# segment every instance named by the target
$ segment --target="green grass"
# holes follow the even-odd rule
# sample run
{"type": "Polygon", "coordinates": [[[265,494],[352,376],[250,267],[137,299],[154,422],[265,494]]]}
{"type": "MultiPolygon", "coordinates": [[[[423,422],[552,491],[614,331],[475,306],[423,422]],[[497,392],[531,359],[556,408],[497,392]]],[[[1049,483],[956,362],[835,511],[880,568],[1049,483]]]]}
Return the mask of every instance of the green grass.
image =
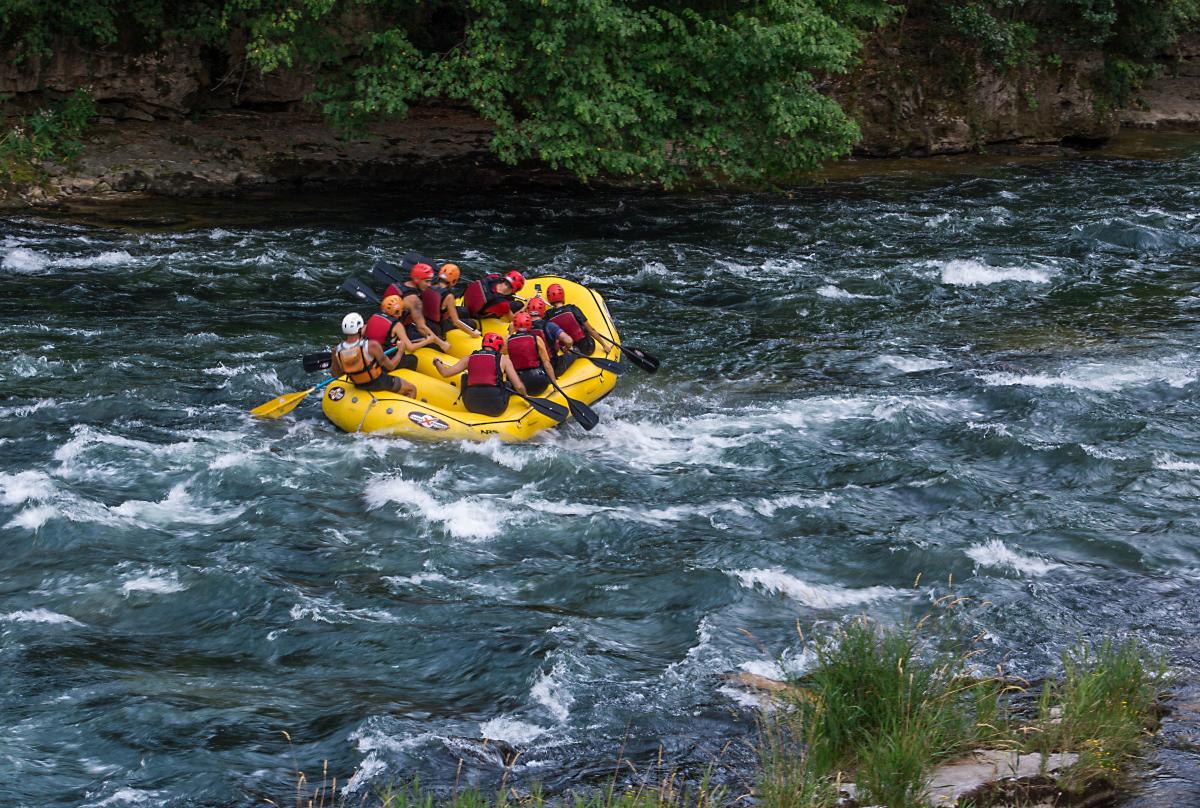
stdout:
{"type": "Polygon", "coordinates": [[[83,147],[80,139],[90,120],[96,113],[94,101],[86,90],[79,90],[64,100],[19,119],[0,134],[0,184],[21,185],[39,182],[45,179],[42,163],[69,164],[77,159],[83,147]]]}
{"type": "MultiPolygon", "coordinates": [[[[762,712],[758,769],[753,797],[760,808],[833,808],[846,781],[856,783],[859,803],[900,808],[924,808],[926,780],[934,767],[976,748],[1079,753],[1080,761],[1059,780],[1065,792],[1079,794],[1095,784],[1120,785],[1157,719],[1167,683],[1164,660],[1150,655],[1134,641],[1080,644],[1063,653],[1063,678],[1043,686],[1034,716],[1023,690],[1001,676],[971,676],[972,645],[951,640],[954,619],[924,621],[913,626],[885,629],[867,619],[860,617],[816,639],[817,663],[809,673],[795,680],[778,708],[762,712]]],[[[715,808],[741,800],[712,785],[707,775],[690,787],[660,760],[654,770],[638,773],[629,761],[619,761],[605,786],[547,798],[538,787],[521,793],[507,785],[507,770],[496,793],[456,788],[447,796],[436,796],[414,781],[348,800],[323,778],[321,785],[296,789],[296,808],[340,808],[347,805],[397,808],[715,808]]]]}

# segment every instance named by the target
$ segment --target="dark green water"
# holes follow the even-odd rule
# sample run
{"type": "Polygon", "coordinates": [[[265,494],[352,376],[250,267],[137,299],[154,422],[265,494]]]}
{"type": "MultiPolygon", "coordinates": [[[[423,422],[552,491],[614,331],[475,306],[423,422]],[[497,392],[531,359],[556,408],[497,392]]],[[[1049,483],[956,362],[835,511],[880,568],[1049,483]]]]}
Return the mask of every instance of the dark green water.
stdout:
{"type": "MultiPolygon", "coordinates": [[[[522,752],[510,779],[559,789],[609,772],[618,750],[642,763],[658,753],[686,768],[720,759],[718,776],[735,782],[749,769],[753,715],[722,673],[802,671],[812,658],[796,631],[864,612],[891,623],[922,612],[948,588],[983,601],[968,618],[986,636],[981,666],[1005,662],[1015,674],[1052,675],[1065,645],[1098,634],[1135,635],[1166,654],[1189,682],[1198,659],[1200,364],[1200,155],[1152,161],[1101,159],[981,168],[979,173],[848,178],[783,198],[496,198],[398,203],[313,200],[158,211],[177,226],[149,231],[16,217],[0,224],[0,790],[9,806],[242,805],[291,799],[293,761],[313,775],[324,760],[360,794],[413,773],[430,786],[498,782],[504,766],[493,737],[522,752]],[[348,306],[335,291],[346,276],[414,248],[459,260],[468,273],[514,263],[575,277],[602,290],[627,339],[662,356],[657,377],[629,370],[590,434],[572,425],[525,445],[425,445],[335,432],[312,400],[282,422],[255,423],[245,411],[278,393],[311,385],[296,357],[330,343],[348,306]]],[[[1188,804],[1200,795],[1196,765],[1184,741],[1160,747],[1139,804],[1188,804]]]]}

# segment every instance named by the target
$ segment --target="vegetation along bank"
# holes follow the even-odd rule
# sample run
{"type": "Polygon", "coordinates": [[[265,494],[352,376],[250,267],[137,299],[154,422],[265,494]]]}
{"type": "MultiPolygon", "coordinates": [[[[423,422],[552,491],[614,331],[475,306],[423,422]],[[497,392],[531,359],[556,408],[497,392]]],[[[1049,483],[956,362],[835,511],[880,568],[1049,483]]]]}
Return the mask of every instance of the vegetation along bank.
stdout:
{"type": "Polygon", "coordinates": [[[223,194],[301,184],[459,189],[528,185],[709,186],[784,183],[841,155],[921,155],[1100,144],[1122,125],[1200,130],[1197,53],[1200,6],[1195,0],[1009,0],[887,3],[880,0],[641,4],[620,0],[451,0],[420,3],[314,0],[285,4],[240,0],[51,3],[46,0],[0,0],[0,90],[5,104],[0,142],[1,205],[43,204],[67,197],[147,192],[179,196],[223,194]]]}

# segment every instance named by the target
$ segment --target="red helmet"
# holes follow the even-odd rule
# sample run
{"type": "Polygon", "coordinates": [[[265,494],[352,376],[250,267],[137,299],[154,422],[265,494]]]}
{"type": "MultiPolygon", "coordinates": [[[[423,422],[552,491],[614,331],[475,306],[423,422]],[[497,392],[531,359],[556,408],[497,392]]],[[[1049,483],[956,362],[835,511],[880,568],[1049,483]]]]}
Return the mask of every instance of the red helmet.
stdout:
{"type": "Polygon", "coordinates": [[[530,315],[539,317],[545,313],[547,309],[546,301],[539,297],[533,297],[525,304],[524,311],[530,312],[530,315]]]}
{"type": "Polygon", "coordinates": [[[513,319],[513,324],[516,329],[522,331],[528,330],[532,328],[532,317],[527,313],[523,311],[516,314],[513,319]]]}
{"type": "Polygon", "coordinates": [[[433,268],[428,264],[422,263],[418,263],[412,266],[410,273],[410,277],[412,281],[432,281],[434,274],[433,268]]]}
{"type": "Polygon", "coordinates": [[[565,291],[562,285],[557,283],[549,285],[546,291],[547,300],[551,303],[563,303],[565,300],[565,291]]]}
{"type": "Polygon", "coordinates": [[[521,273],[515,270],[512,270],[504,274],[504,278],[511,284],[514,292],[519,292],[523,287],[525,283],[525,279],[521,273]]]}
{"type": "Polygon", "coordinates": [[[502,336],[493,332],[485,333],[482,339],[482,348],[498,352],[502,351],[504,346],[504,340],[502,336]]]}

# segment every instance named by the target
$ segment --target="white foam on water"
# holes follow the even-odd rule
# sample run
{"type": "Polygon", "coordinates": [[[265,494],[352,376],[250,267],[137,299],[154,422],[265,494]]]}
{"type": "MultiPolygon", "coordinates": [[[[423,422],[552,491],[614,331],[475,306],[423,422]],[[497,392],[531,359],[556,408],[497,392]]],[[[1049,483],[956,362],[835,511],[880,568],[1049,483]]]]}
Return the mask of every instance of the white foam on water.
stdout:
{"type": "Polygon", "coordinates": [[[495,438],[483,442],[467,441],[460,441],[455,445],[465,452],[489,458],[498,464],[502,465],[515,471],[521,471],[531,462],[544,460],[549,458],[553,455],[553,451],[545,447],[537,447],[528,445],[518,446],[503,443],[495,438]]]}
{"type": "Polygon", "coordinates": [[[42,608],[14,611],[0,616],[0,621],[19,623],[32,623],[69,625],[82,626],[83,624],[72,617],[42,608]]]}
{"type": "Polygon", "coordinates": [[[1022,386],[1038,388],[1058,388],[1110,392],[1164,382],[1175,388],[1185,387],[1198,379],[1200,372],[1193,368],[1172,366],[1179,359],[1171,359],[1120,364],[1093,362],[1078,364],[1063,370],[1058,375],[1042,374],[1019,374],[1007,372],[982,374],[980,380],[990,386],[1022,386]]]}
{"type": "Polygon", "coordinates": [[[44,472],[33,470],[28,470],[12,474],[0,472],[0,504],[9,506],[18,505],[28,500],[43,501],[52,497],[57,489],[53,480],[44,472]]]}
{"type": "Polygon", "coordinates": [[[736,578],[744,586],[751,589],[759,588],[773,594],[781,594],[791,599],[815,608],[838,608],[864,604],[896,596],[900,592],[892,587],[876,586],[860,589],[852,589],[826,584],[810,584],[777,568],[725,571],[736,578]]]}
{"type": "Polygon", "coordinates": [[[951,363],[944,361],[909,356],[889,355],[881,355],[876,360],[879,364],[894,368],[905,373],[910,373],[926,371],[934,369],[949,367],[951,363]]]}
{"type": "Polygon", "coordinates": [[[388,612],[380,609],[352,609],[323,597],[312,597],[298,592],[298,601],[289,611],[289,615],[292,620],[298,622],[305,619],[326,624],[341,624],[359,621],[377,623],[392,623],[397,622],[396,618],[388,612]]]}
{"type": "Polygon", "coordinates": [[[105,808],[109,806],[144,804],[158,797],[159,792],[126,787],[122,787],[108,797],[98,802],[88,804],[83,808],[105,808]]]}
{"type": "Polygon", "coordinates": [[[34,403],[9,407],[0,407],[0,417],[26,417],[37,411],[47,408],[57,406],[57,401],[54,399],[42,399],[34,403]]]}
{"type": "Polygon", "coordinates": [[[483,723],[480,728],[481,737],[491,740],[503,741],[510,744],[516,745],[528,743],[545,733],[546,729],[531,723],[508,717],[498,717],[483,723]]]}
{"type": "Polygon", "coordinates": [[[159,525],[173,524],[216,525],[237,517],[245,510],[245,506],[231,508],[224,510],[215,510],[198,505],[191,494],[187,491],[185,482],[173,486],[166,497],[160,501],[129,500],[110,509],[114,514],[159,525]]]}
{"type": "Polygon", "coordinates": [[[446,576],[435,572],[422,572],[409,576],[384,576],[382,580],[395,587],[416,586],[427,583],[435,583],[448,582],[449,580],[446,576]]]}
{"type": "Polygon", "coordinates": [[[208,234],[208,238],[212,240],[222,240],[230,238],[235,235],[229,231],[223,229],[223,228],[218,227],[211,230],[208,234]]]}
{"type": "Polygon", "coordinates": [[[783,680],[786,676],[783,668],[777,660],[764,660],[760,659],[743,662],[739,667],[742,670],[753,675],[775,680],[783,680]]]}
{"type": "Polygon", "coordinates": [[[758,692],[758,691],[736,687],[726,684],[718,687],[716,691],[725,696],[741,707],[770,710],[772,706],[772,700],[764,694],[758,692]]]}
{"type": "Polygon", "coordinates": [[[1015,267],[993,267],[974,260],[962,260],[956,259],[941,263],[941,281],[946,284],[964,286],[987,285],[1006,282],[1023,282],[1041,284],[1050,282],[1050,274],[1044,270],[1015,267]]]}
{"type": "Polygon", "coordinates": [[[439,525],[454,538],[482,540],[499,535],[508,520],[508,508],[500,504],[500,500],[493,497],[470,496],[455,501],[441,493],[441,500],[429,492],[423,484],[398,476],[377,479],[369,483],[364,494],[368,509],[374,510],[395,502],[430,523],[439,525]]]}
{"type": "Polygon", "coordinates": [[[568,686],[563,680],[566,674],[566,667],[560,659],[552,667],[548,673],[539,671],[531,688],[530,695],[533,700],[547,709],[557,722],[564,723],[569,719],[570,709],[574,703],[574,697],[570,692],[568,686]]]}
{"type": "Polygon", "coordinates": [[[835,300],[876,300],[881,298],[878,296],[853,293],[844,290],[834,285],[825,285],[817,289],[816,292],[819,296],[835,300]]]}
{"type": "Polygon", "coordinates": [[[972,545],[965,553],[979,566],[1010,569],[1021,575],[1042,575],[1063,565],[1012,550],[1002,540],[993,538],[983,543],[972,545]]]}
{"type": "Polygon", "coordinates": [[[51,264],[56,267],[70,268],[103,267],[120,266],[134,261],[133,256],[125,250],[103,251],[97,255],[54,259],[51,264]]]}
{"type": "Polygon", "coordinates": [[[219,341],[220,337],[216,333],[210,332],[198,332],[194,333],[190,333],[184,336],[184,341],[188,343],[209,343],[219,341]]]}
{"type": "Polygon", "coordinates": [[[1088,444],[1081,444],[1081,449],[1090,456],[1098,459],[1115,460],[1130,460],[1134,456],[1114,450],[1088,444]]]}
{"type": "Polygon", "coordinates": [[[60,510],[52,505],[41,505],[24,509],[16,515],[5,524],[5,528],[20,528],[32,531],[37,531],[50,520],[61,514],[60,510]]]}
{"type": "Polygon", "coordinates": [[[1172,471],[1200,471],[1200,463],[1178,459],[1165,452],[1155,454],[1154,466],[1156,469],[1172,471]]]}
{"type": "Polygon", "coordinates": [[[256,370],[256,366],[247,364],[230,367],[220,363],[217,366],[203,369],[204,373],[211,375],[229,378],[256,370]]]}
{"type": "Polygon", "coordinates": [[[17,247],[8,251],[0,261],[0,269],[15,273],[30,274],[39,272],[46,268],[50,263],[49,257],[35,250],[23,247],[17,247]]]}
{"type": "Polygon", "coordinates": [[[178,577],[176,573],[160,569],[150,569],[143,573],[127,578],[121,586],[121,592],[125,598],[135,592],[144,592],[154,594],[169,594],[185,590],[186,586],[179,582],[178,577]]]}
{"type": "Polygon", "coordinates": [[[791,508],[812,509],[829,509],[835,500],[834,495],[829,491],[814,497],[799,495],[787,495],[771,499],[761,498],[754,505],[754,510],[766,517],[773,517],[779,510],[791,508]]]}

